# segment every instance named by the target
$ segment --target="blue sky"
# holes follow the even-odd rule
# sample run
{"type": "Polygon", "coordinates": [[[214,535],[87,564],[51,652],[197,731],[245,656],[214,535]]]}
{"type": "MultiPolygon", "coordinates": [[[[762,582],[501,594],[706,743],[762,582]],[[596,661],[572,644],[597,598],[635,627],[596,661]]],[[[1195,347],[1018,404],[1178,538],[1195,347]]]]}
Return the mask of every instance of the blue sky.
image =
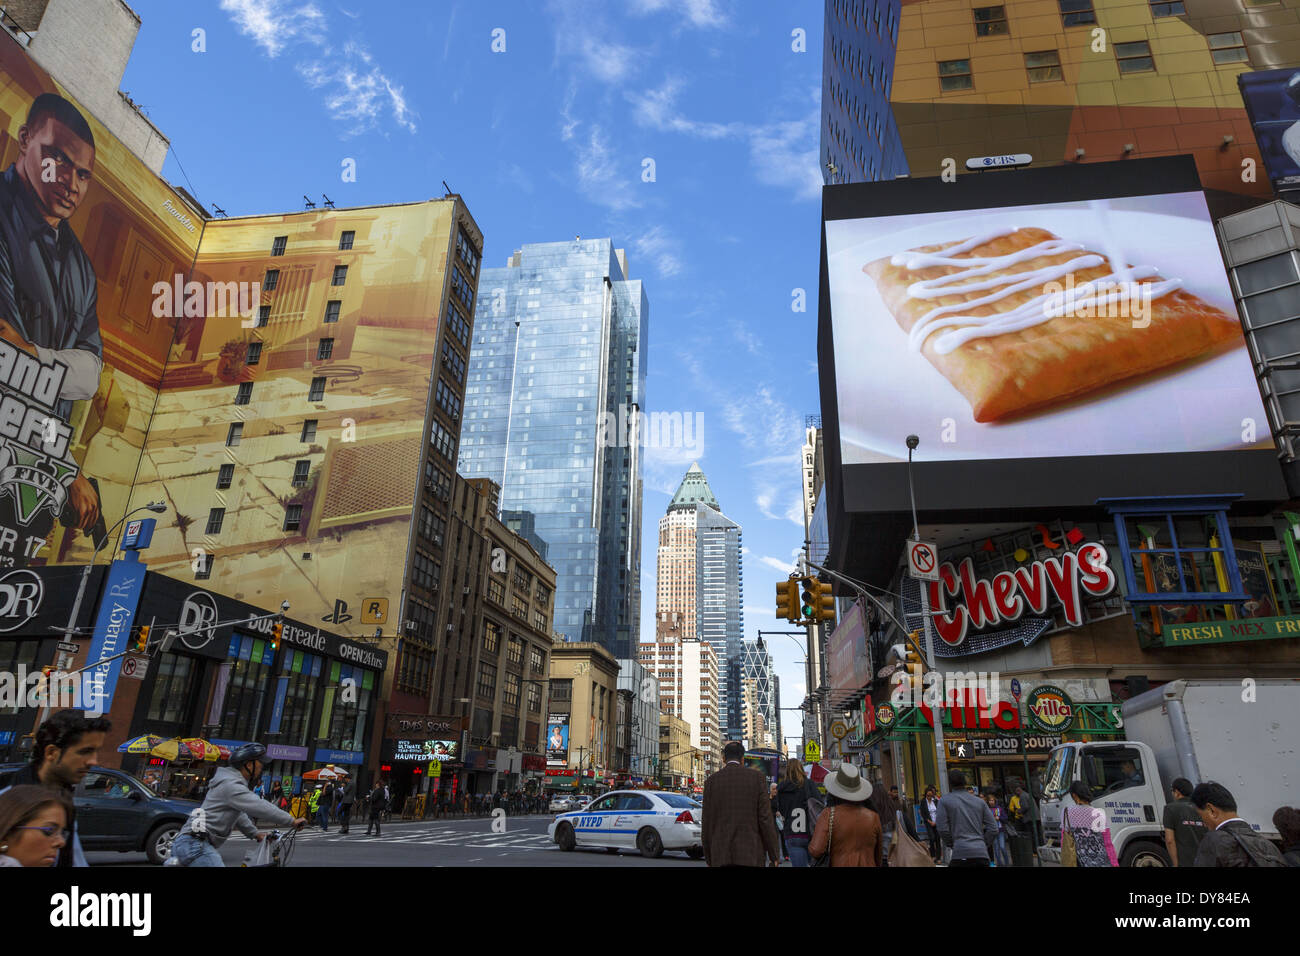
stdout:
{"type": "MultiPolygon", "coordinates": [[[[818,413],[815,337],[820,181],[818,170],[822,0],[626,0],[618,3],[560,0],[541,2],[301,0],[130,0],[143,22],[122,86],[172,141],[163,175],[232,215],[302,209],[302,194],[348,206],[440,197],[443,179],[462,196],[485,234],[484,263],[499,267],[521,243],[608,236],[627,249],[632,277],[644,279],[650,306],[648,410],[704,413],[701,449],[652,449],[644,482],[643,635],[653,635],[656,524],[687,467],[698,458],[725,512],[744,527],[746,636],[774,627],[774,582],[784,577],[803,541],[799,458],[804,415],[818,413]],[[791,311],[795,289],[807,290],[807,312],[791,311]],[[355,159],[356,182],[341,181],[342,163],[355,159]],[[193,51],[195,29],[203,29],[204,52],[193,51]],[[797,28],[805,32],[806,52],[795,52],[797,28]],[[653,160],[654,182],[642,181],[647,159],[653,160]]],[[[789,637],[769,641],[778,663],[785,707],[797,706],[804,694],[802,653],[789,637]]],[[[798,713],[785,712],[786,734],[798,735],[798,713]]]]}

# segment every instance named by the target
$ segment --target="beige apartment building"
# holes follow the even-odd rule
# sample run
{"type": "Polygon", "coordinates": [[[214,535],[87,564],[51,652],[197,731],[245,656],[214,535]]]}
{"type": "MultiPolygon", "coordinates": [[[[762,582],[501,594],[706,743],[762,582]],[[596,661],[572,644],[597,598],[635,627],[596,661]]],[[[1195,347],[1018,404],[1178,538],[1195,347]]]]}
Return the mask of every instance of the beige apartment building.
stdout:
{"type": "Polygon", "coordinates": [[[619,665],[611,652],[595,642],[556,642],[552,649],[550,671],[550,701],[547,724],[551,727],[566,727],[567,752],[560,756],[558,748],[547,748],[548,769],[577,769],[594,771],[597,779],[613,775],[617,730],[617,684],[619,665]]]}
{"type": "Polygon", "coordinates": [[[693,757],[698,751],[691,746],[691,729],[689,724],[681,718],[668,713],[661,712],[659,716],[659,753],[658,776],[661,785],[673,788],[686,787],[688,779],[692,778],[693,757]]]}
{"type": "Polygon", "coordinates": [[[722,736],[719,721],[719,679],[716,653],[709,642],[698,640],[679,641],[662,640],[654,642],[644,642],[639,645],[639,658],[643,666],[653,672],[660,684],[660,712],[683,719],[690,728],[690,745],[703,752],[704,772],[711,772],[721,766],[722,736]]]}

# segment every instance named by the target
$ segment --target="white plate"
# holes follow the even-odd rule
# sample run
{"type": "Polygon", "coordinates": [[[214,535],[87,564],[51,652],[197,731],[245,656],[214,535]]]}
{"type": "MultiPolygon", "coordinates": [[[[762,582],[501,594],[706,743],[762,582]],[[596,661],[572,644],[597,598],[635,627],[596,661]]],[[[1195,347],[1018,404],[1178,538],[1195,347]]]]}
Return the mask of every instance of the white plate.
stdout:
{"type": "MultiPolygon", "coordinates": [[[[1125,381],[1066,403],[999,424],[974,422],[969,402],[909,342],[862,268],[869,261],[922,245],[956,241],[998,227],[1040,227],[1104,254],[1102,220],[1085,202],[826,222],[827,244],[843,464],[906,460],[905,436],[915,433],[922,439],[916,460],[1020,458],[1272,448],[1273,442],[1245,343],[1228,351],[1125,381]],[[1247,439],[1252,422],[1257,439],[1251,444],[1247,439]]],[[[1231,315],[1237,315],[1214,232],[1199,192],[1107,201],[1109,225],[1130,265],[1154,265],[1164,277],[1183,279],[1184,288],[1231,315]]]]}

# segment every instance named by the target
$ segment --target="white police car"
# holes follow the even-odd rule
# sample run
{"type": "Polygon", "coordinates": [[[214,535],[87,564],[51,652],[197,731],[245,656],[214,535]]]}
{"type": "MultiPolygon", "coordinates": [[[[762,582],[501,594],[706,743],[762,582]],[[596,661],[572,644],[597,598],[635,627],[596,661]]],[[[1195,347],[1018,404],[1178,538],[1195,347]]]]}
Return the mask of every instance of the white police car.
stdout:
{"type": "Polygon", "coordinates": [[[702,805],[691,797],[671,792],[639,790],[623,790],[605,794],[581,809],[558,815],[548,828],[548,835],[564,852],[580,847],[602,847],[613,853],[621,849],[637,849],[643,856],[657,858],[666,850],[684,851],[693,859],[703,858],[701,835],[702,805]]]}

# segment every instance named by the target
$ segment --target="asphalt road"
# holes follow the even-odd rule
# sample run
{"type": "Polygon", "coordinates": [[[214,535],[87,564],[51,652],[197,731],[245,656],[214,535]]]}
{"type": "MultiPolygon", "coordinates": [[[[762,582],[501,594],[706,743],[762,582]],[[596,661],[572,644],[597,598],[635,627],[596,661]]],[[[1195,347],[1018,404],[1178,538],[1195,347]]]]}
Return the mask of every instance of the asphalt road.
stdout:
{"type": "MultiPolygon", "coordinates": [[[[705,862],[692,860],[681,852],[666,852],[661,859],[646,859],[634,850],[623,850],[615,854],[602,849],[579,849],[565,854],[545,836],[552,818],[549,814],[504,818],[505,832],[494,832],[491,817],[386,823],[380,836],[365,836],[365,825],[353,826],[346,836],[333,827],[325,833],[314,827],[299,833],[289,867],[444,866],[525,866],[558,867],[613,866],[703,867],[705,862]]],[[[144,853],[95,852],[86,854],[91,866],[149,865],[144,853]]],[[[238,867],[253,843],[236,831],[220,851],[227,866],[238,867]]]]}

